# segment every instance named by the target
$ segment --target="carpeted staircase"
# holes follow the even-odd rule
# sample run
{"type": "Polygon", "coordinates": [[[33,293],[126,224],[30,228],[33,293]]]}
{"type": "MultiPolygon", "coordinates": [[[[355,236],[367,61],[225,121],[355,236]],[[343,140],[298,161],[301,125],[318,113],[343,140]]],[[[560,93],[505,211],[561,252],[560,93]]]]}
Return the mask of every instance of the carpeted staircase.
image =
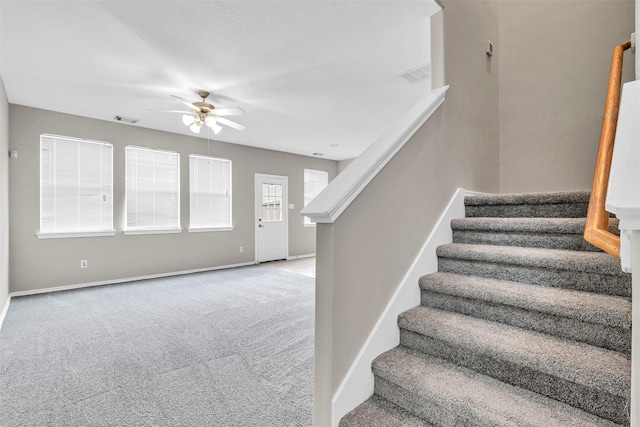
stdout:
{"type": "MultiPolygon", "coordinates": [[[[588,191],[507,195],[475,195],[465,197],[466,218],[452,221],[453,243],[438,248],[439,272],[420,278],[421,305],[399,315],[400,345],[376,358],[372,365],[375,381],[375,395],[342,418],[340,427],[368,426],[602,426],[629,425],[631,313],[631,276],[620,271],[620,261],[588,244],[582,239],[589,196],[588,191]]],[[[612,218],[610,228],[616,230],[618,221],[612,218]]]]}

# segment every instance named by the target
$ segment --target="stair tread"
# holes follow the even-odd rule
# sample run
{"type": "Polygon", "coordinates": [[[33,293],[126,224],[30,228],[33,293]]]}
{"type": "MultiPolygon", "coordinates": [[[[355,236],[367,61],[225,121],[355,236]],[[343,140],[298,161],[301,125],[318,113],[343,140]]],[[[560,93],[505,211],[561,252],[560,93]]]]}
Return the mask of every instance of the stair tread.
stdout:
{"type": "Polygon", "coordinates": [[[621,271],[620,263],[618,259],[602,252],[594,252],[556,249],[490,245],[454,243],[439,246],[436,251],[438,257],[461,259],[475,261],[493,262],[543,268],[548,268],[609,275],[624,276],[629,275],[621,271]]]}
{"type": "MultiPolygon", "coordinates": [[[[543,234],[551,233],[574,234],[578,234],[582,235],[584,233],[586,218],[525,218],[477,217],[470,217],[468,218],[458,218],[451,221],[452,230],[477,231],[512,232],[517,232],[543,234]]],[[[609,231],[617,233],[618,229],[619,220],[612,217],[609,221],[609,231]]]]}
{"type": "MultiPolygon", "coordinates": [[[[631,370],[631,362],[628,352],[631,323],[631,276],[621,270],[619,261],[582,240],[590,195],[588,191],[467,195],[464,200],[466,217],[451,220],[454,242],[437,247],[439,272],[423,276],[419,281],[423,304],[398,315],[401,345],[378,356],[372,363],[376,394],[342,419],[340,427],[403,425],[419,425],[519,426],[614,426],[627,423],[631,370]]],[[[609,218],[609,231],[618,233],[618,218],[609,218]]]]}
{"type": "Polygon", "coordinates": [[[352,411],[343,417],[339,425],[341,427],[385,427],[392,426],[415,427],[431,427],[432,425],[421,419],[414,416],[408,412],[383,398],[376,395],[374,395],[352,411]]]}
{"type": "Polygon", "coordinates": [[[614,426],[618,425],[573,407],[520,388],[512,386],[465,368],[460,367],[440,359],[424,355],[402,347],[397,347],[378,357],[373,364],[374,374],[406,390],[410,390],[417,397],[413,401],[418,405],[423,401],[428,401],[441,408],[448,413],[469,421],[469,425],[566,427],[575,426],[614,426]]]}
{"type": "Polygon", "coordinates": [[[588,322],[627,329],[631,328],[631,302],[628,298],[557,288],[472,276],[438,272],[422,277],[419,282],[422,290],[507,305],[552,315],[566,317],[588,322]]]}
{"type": "Polygon", "coordinates": [[[497,360],[505,360],[565,380],[588,387],[603,390],[617,396],[625,397],[630,387],[630,361],[623,354],[582,343],[568,340],[499,323],[423,306],[418,306],[401,314],[398,321],[399,327],[427,336],[462,347],[466,350],[488,355],[497,360]]]}
{"type": "Polygon", "coordinates": [[[550,192],[528,193],[498,194],[474,194],[465,196],[465,206],[490,205],[508,205],[531,204],[556,204],[579,203],[589,203],[590,191],[572,191],[570,192],[550,192]]]}

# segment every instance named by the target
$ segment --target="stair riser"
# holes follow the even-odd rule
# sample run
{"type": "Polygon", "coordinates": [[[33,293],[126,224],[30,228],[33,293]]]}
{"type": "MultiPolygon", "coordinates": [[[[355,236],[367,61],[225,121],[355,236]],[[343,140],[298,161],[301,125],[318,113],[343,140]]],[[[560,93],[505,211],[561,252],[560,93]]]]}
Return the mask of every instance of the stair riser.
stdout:
{"type": "Polygon", "coordinates": [[[631,334],[629,330],[562,317],[550,315],[517,307],[427,291],[423,290],[421,296],[421,305],[454,312],[535,331],[577,341],[627,354],[631,353],[631,334]]]}
{"type": "Polygon", "coordinates": [[[588,207],[588,203],[572,203],[570,204],[520,204],[498,205],[469,205],[465,206],[465,211],[466,217],[497,217],[520,218],[526,217],[529,218],[535,217],[554,218],[582,218],[586,217],[588,207]]]}
{"type": "Polygon", "coordinates": [[[481,427],[486,425],[486,421],[471,413],[467,413],[463,412],[462,408],[454,408],[438,402],[437,398],[433,399],[426,399],[415,394],[375,374],[375,380],[374,393],[401,407],[415,416],[420,418],[432,424],[440,427],[473,426],[481,427]]]}
{"type": "Polygon", "coordinates": [[[390,402],[375,395],[374,395],[358,407],[358,410],[352,412],[343,417],[340,421],[338,427],[382,427],[391,426],[414,427],[434,427],[433,425],[412,415],[390,402]]]}
{"type": "Polygon", "coordinates": [[[438,271],[444,272],[498,279],[547,286],[625,297],[631,297],[631,284],[630,277],[608,275],[578,271],[549,269],[509,264],[502,264],[489,262],[439,257],[438,262],[438,271]]]}
{"type": "Polygon", "coordinates": [[[404,329],[400,329],[400,343],[407,347],[435,357],[438,357],[497,379],[506,383],[526,389],[568,404],[617,423],[627,423],[626,410],[628,397],[623,398],[596,388],[591,388],[543,373],[528,367],[519,366],[507,360],[501,360],[435,339],[404,329]]]}
{"type": "Polygon", "coordinates": [[[541,248],[600,252],[600,250],[592,245],[586,242],[581,234],[565,234],[555,233],[539,234],[515,232],[503,232],[460,230],[453,230],[453,243],[479,244],[541,248]]]}

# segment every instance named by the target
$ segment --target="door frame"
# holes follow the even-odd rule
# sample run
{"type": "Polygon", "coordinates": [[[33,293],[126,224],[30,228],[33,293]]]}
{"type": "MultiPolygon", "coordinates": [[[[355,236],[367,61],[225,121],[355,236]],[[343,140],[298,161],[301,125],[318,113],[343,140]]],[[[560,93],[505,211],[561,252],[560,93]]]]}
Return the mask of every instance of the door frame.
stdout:
{"type": "Polygon", "coordinates": [[[254,173],[254,225],[255,247],[255,263],[259,265],[259,239],[258,230],[260,211],[259,206],[262,202],[261,197],[262,191],[259,185],[261,180],[266,179],[273,178],[284,181],[283,190],[283,198],[282,217],[285,224],[285,259],[289,259],[289,238],[288,197],[288,176],[259,173],[254,173]]]}

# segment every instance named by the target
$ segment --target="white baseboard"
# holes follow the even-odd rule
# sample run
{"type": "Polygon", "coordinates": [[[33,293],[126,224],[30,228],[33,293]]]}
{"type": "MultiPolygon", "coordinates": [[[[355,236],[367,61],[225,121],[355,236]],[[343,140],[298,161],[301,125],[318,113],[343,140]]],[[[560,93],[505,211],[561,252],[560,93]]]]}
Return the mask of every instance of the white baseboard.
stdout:
{"type": "Polygon", "coordinates": [[[437,246],[452,242],[452,233],[450,225],[452,219],[464,217],[464,197],[467,192],[463,189],[458,189],[436,223],[432,231],[393,295],[380,317],[332,399],[332,426],[337,427],[340,419],[347,413],[372,395],[374,390],[374,379],[371,369],[371,363],[375,357],[399,344],[399,329],[397,325],[397,319],[399,314],[420,304],[420,291],[418,285],[418,281],[421,276],[437,271],[437,263],[436,250],[437,246]]]}
{"type": "Polygon", "coordinates": [[[5,318],[8,311],[11,299],[11,295],[9,295],[0,315],[0,331],[2,328],[2,326],[5,318]]]}
{"type": "Polygon", "coordinates": [[[292,256],[287,257],[286,260],[293,260],[307,258],[314,257],[317,255],[314,253],[310,254],[308,254],[292,256]]]}
{"type": "Polygon", "coordinates": [[[204,268],[157,274],[134,277],[116,279],[103,281],[77,284],[48,288],[14,292],[10,293],[9,297],[25,296],[53,292],[63,291],[90,287],[130,282],[134,281],[158,278],[174,276],[195,273],[219,270],[246,266],[255,265],[254,261],[228,265],[204,268]]]}

